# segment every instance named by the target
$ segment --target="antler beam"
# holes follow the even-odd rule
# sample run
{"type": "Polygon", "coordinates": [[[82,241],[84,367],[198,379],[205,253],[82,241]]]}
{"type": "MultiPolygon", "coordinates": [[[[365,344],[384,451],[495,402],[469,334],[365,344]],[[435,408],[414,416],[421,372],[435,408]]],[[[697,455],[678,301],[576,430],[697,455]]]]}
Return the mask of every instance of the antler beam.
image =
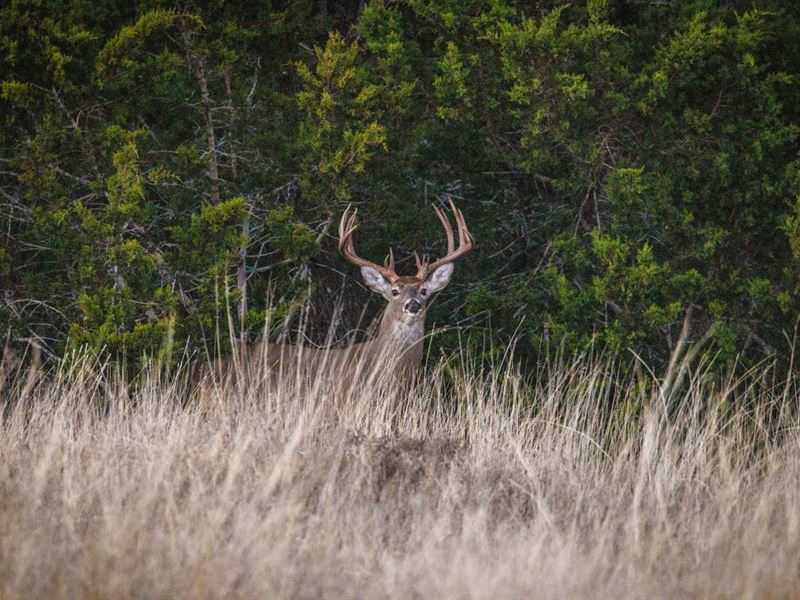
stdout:
{"type": "Polygon", "coordinates": [[[418,270],[416,278],[423,282],[431,272],[439,267],[454,260],[470,251],[473,246],[473,238],[468,229],[463,215],[453,202],[452,197],[448,196],[448,201],[455,218],[458,229],[459,244],[457,250],[455,246],[454,233],[450,221],[441,209],[434,205],[434,209],[445,230],[448,246],[447,255],[430,264],[427,256],[421,259],[415,251],[415,258],[418,270]]]}
{"type": "MultiPolygon", "coordinates": [[[[434,205],[434,210],[444,228],[447,240],[447,255],[431,263],[428,256],[420,257],[418,253],[414,252],[417,269],[416,280],[423,281],[437,268],[456,259],[470,251],[473,246],[473,238],[467,227],[463,214],[455,205],[452,198],[448,196],[448,201],[458,228],[458,247],[455,246],[455,237],[451,223],[443,210],[434,205]]],[[[353,234],[357,226],[356,220],[357,209],[350,214],[350,205],[342,215],[339,226],[339,249],[348,261],[359,266],[368,266],[376,270],[392,283],[396,282],[400,276],[396,273],[393,252],[390,248],[383,266],[362,258],[355,252],[353,234]]]]}

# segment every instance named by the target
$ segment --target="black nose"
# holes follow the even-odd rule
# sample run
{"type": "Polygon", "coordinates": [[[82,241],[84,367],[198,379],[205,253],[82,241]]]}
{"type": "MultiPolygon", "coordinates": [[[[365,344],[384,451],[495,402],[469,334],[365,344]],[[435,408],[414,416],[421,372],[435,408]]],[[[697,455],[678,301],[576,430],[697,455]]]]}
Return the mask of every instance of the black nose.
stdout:
{"type": "Polygon", "coordinates": [[[406,303],[405,308],[409,313],[415,314],[421,310],[422,306],[416,299],[411,299],[406,303]]]}

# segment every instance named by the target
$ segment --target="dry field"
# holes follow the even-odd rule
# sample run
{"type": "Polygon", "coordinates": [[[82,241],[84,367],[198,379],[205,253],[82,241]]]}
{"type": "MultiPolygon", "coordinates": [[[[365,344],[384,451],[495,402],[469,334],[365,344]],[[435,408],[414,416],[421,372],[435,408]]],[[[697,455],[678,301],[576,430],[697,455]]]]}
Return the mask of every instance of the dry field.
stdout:
{"type": "Polygon", "coordinates": [[[676,368],[663,378],[643,377],[621,385],[613,360],[584,358],[545,367],[527,382],[506,366],[481,369],[457,359],[431,370],[423,385],[398,394],[378,380],[346,391],[331,378],[321,376],[303,385],[266,383],[254,374],[187,399],[182,376],[146,373],[135,383],[122,384],[109,368],[79,360],[47,376],[22,372],[2,394],[0,430],[0,598],[570,598],[800,598],[800,438],[797,391],[766,367],[729,382],[676,368]]]}

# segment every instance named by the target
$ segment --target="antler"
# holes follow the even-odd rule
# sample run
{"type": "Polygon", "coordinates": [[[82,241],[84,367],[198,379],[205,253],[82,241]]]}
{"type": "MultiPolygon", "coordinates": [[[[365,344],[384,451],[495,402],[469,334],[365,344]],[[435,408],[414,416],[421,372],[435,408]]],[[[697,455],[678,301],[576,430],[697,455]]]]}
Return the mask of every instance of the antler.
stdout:
{"type": "Polygon", "coordinates": [[[469,231],[462,213],[454,204],[452,197],[448,196],[449,205],[453,213],[458,227],[459,245],[457,249],[455,247],[453,230],[449,220],[441,209],[434,205],[434,210],[439,218],[444,228],[447,237],[448,247],[447,255],[430,264],[429,259],[426,255],[421,259],[415,251],[414,255],[418,271],[416,276],[420,281],[424,281],[430,273],[439,267],[454,260],[470,251],[473,246],[473,241],[472,236],[469,231]]]}
{"type": "MultiPolygon", "coordinates": [[[[423,282],[431,272],[439,267],[454,260],[470,251],[473,246],[473,240],[462,213],[455,205],[452,198],[448,196],[448,201],[455,218],[458,228],[459,246],[455,248],[455,238],[451,223],[443,211],[437,205],[433,207],[445,230],[448,246],[447,255],[431,263],[428,256],[420,257],[418,253],[414,252],[417,269],[416,279],[423,282]]],[[[393,252],[390,248],[383,266],[359,257],[355,252],[353,240],[353,233],[357,227],[356,221],[357,209],[350,214],[350,205],[342,215],[339,226],[339,249],[350,262],[359,266],[368,266],[378,271],[390,282],[394,283],[401,277],[396,273],[393,252]]]]}
{"type": "Polygon", "coordinates": [[[390,248],[383,266],[373,262],[363,259],[356,254],[353,241],[353,233],[357,227],[356,221],[357,209],[353,211],[352,215],[349,215],[350,205],[344,212],[340,221],[339,228],[339,249],[348,261],[359,266],[368,266],[376,270],[384,276],[389,282],[393,283],[397,281],[399,277],[394,268],[394,258],[392,249],[390,248]]]}

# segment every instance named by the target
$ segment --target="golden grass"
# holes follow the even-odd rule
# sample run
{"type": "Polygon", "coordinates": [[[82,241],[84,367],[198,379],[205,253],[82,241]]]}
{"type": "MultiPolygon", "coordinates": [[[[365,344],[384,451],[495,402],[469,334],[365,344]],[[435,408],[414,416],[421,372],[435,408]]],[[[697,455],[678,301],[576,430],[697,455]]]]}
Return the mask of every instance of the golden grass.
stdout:
{"type": "Polygon", "coordinates": [[[376,383],[344,391],[322,376],[311,385],[264,384],[254,375],[202,392],[206,397],[187,400],[181,377],[145,373],[137,383],[122,384],[105,369],[79,361],[33,383],[22,374],[6,393],[0,425],[0,598],[229,598],[388,597],[457,598],[676,598],[776,598],[800,596],[800,442],[797,395],[792,386],[772,383],[770,369],[716,386],[699,372],[685,376],[679,389],[632,381],[622,386],[611,361],[584,359],[549,367],[527,383],[508,367],[481,370],[458,362],[436,369],[414,390],[395,393],[376,383]]]}

